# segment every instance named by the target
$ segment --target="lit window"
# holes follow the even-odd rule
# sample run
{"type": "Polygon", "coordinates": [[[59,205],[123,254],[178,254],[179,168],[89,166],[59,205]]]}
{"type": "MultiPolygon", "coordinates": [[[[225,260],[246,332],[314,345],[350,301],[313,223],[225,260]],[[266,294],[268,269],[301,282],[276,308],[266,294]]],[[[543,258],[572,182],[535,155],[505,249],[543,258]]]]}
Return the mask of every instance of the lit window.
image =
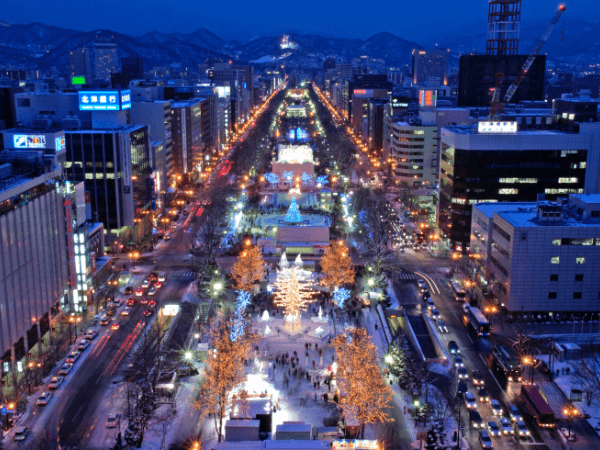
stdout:
{"type": "Polygon", "coordinates": [[[498,193],[501,195],[513,195],[518,194],[519,190],[514,188],[501,188],[503,189],[499,189],[498,193]]]}
{"type": "Polygon", "coordinates": [[[585,262],[585,257],[583,257],[579,256],[581,257],[576,257],[576,264],[584,264],[585,262]]]}
{"type": "Polygon", "coordinates": [[[551,257],[551,263],[554,264],[559,264],[560,260],[560,257],[558,256],[555,256],[551,257]]]}
{"type": "Polygon", "coordinates": [[[586,167],[586,162],[580,162],[579,164],[579,168],[581,169],[585,169],[586,167]]]}
{"type": "Polygon", "coordinates": [[[553,239],[552,241],[552,245],[561,245],[561,239],[559,238],[557,239],[553,239]]]}
{"type": "Polygon", "coordinates": [[[578,178],[576,177],[561,177],[557,180],[559,184],[576,183],[578,182],[578,178]]]}

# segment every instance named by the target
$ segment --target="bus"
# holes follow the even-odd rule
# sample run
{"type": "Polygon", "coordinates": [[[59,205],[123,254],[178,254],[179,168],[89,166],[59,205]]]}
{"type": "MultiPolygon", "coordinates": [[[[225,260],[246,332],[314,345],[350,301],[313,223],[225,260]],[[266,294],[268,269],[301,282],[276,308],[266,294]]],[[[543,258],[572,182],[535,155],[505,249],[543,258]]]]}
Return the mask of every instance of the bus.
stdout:
{"type": "Polygon", "coordinates": [[[538,389],[538,388],[532,385],[521,385],[521,398],[524,403],[527,410],[536,421],[537,425],[543,428],[555,428],[555,418],[553,410],[550,407],[543,395],[538,389]]]}
{"type": "Polygon", "coordinates": [[[455,300],[457,301],[464,302],[466,301],[466,293],[464,289],[455,281],[450,283],[451,290],[455,300]]]}
{"type": "Polygon", "coordinates": [[[522,381],[522,374],[520,365],[518,360],[510,350],[504,347],[496,345],[493,349],[492,356],[492,363],[493,367],[500,371],[508,381],[518,382],[522,381]]]}
{"type": "Polygon", "coordinates": [[[478,308],[474,307],[469,307],[465,315],[465,323],[466,325],[470,324],[475,329],[476,333],[480,336],[488,336],[490,332],[490,324],[488,320],[482,312],[478,308]]]}
{"type": "Polygon", "coordinates": [[[118,284],[122,286],[128,285],[132,278],[132,273],[129,271],[123,271],[119,273],[118,280],[118,284]]]}

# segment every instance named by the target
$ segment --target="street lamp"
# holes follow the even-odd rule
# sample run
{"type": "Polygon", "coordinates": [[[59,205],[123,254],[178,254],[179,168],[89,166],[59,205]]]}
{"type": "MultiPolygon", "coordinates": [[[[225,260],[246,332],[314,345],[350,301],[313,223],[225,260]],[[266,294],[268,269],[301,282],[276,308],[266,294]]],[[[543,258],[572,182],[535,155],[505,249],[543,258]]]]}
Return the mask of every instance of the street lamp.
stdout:
{"type": "Polygon", "coordinates": [[[523,359],[523,363],[525,366],[529,366],[530,376],[530,384],[533,385],[534,375],[534,362],[535,362],[533,357],[525,356],[523,359]]]}
{"type": "Polygon", "coordinates": [[[567,439],[571,438],[570,432],[571,434],[571,422],[572,418],[577,416],[579,415],[579,411],[575,408],[571,406],[572,407],[567,407],[563,410],[563,414],[568,418],[568,434],[567,439]]]}

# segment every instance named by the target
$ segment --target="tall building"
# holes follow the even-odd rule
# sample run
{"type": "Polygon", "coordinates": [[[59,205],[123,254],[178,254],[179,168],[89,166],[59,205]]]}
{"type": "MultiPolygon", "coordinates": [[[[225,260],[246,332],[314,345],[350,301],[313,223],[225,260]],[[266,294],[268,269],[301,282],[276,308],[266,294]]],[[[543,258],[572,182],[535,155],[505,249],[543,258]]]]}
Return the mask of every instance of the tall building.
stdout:
{"type": "Polygon", "coordinates": [[[119,72],[119,65],[118,48],[116,43],[110,42],[94,41],[95,78],[102,80],[108,80],[111,78],[111,74],[119,72]]]}
{"type": "Polygon", "coordinates": [[[121,57],[121,70],[125,77],[129,81],[143,77],[144,72],[143,65],[143,59],[139,57],[121,57]]]}
{"type": "Polygon", "coordinates": [[[600,280],[597,269],[600,264],[600,194],[586,195],[573,194],[556,202],[541,200],[530,203],[482,203],[473,206],[471,250],[480,256],[475,260],[479,263],[482,274],[501,305],[512,314],[535,313],[546,313],[559,319],[568,320],[572,313],[588,313],[600,311],[600,280]]]}
{"type": "Polygon", "coordinates": [[[550,199],[574,193],[598,192],[598,180],[600,145],[600,123],[582,123],[578,133],[569,133],[557,130],[538,130],[516,131],[516,123],[506,123],[506,127],[494,122],[480,122],[477,127],[451,125],[441,130],[440,191],[438,207],[438,224],[454,247],[464,249],[470,243],[471,209],[473,204],[485,202],[500,202],[535,201],[540,192],[550,199]]]}
{"type": "Polygon", "coordinates": [[[521,0],[490,0],[488,6],[488,32],[486,44],[486,55],[498,55],[505,56],[518,54],[519,35],[520,27],[521,0]]]}
{"type": "Polygon", "coordinates": [[[65,177],[74,182],[85,181],[85,190],[90,192],[93,212],[109,233],[118,233],[125,227],[133,227],[135,210],[149,201],[152,193],[147,191],[149,158],[149,150],[148,127],[139,125],[127,125],[111,129],[71,130],[65,131],[67,154],[67,161],[65,165],[65,177]]]}
{"type": "Polygon", "coordinates": [[[71,76],[84,76],[87,82],[90,82],[92,78],[92,69],[91,64],[90,51],[84,47],[69,52],[69,72],[71,76]]]}
{"type": "Polygon", "coordinates": [[[420,50],[415,49],[412,53],[412,78],[413,84],[420,85],[424,85],[426,81],[432,82],[438,85],[447,85],[448,67],[448,50],[444,49],[420,50]]]}
{"type": "MultiPolygon", "coordinates": [[[[43,355],[42,342],[45,337],[49,341],[53,326],[61,309],[69,304],[69,278],[65,212],[62,196],[57,187],[62,174],[62,168],[44,158],[44,147],[34,147],[42,143],[38,135],[29,132],[18,136],[18,143],[29,143],[32,147],[7,149],[0,156],[0,352],[1,363],[0,373],[3,377],[11,372],[16,381],[17,373],[26,371],[29,351],[36,347],[43,355]]],[[[15,139],[4,135],[5,146],[15,139]]],[[[0,401],[3,401],[4,381],[0,387],[0,401]]]]}
{"type": "MultiPolygon", "coordinates": [[[[462,55],[459,60],[459,73],[457,106],[486,107],[490,105],[492,90],[496,84],[496,74],[500,73],[504,74],[503,82],[501,86],[500,99],[504,96],[508,88],[518,75],[521,68],[527,59],[529,55],[462,55]]],[[[544,90],[546,59],[546,55],[538,55],[511,99],[511,104],[529,100],[544,100],[544,90]]]]}
{"type": "Polygon", "coordinates": [[[201,100],[197,99],[184,102],[176,102],[171,104],[172,112],[173,152],[172,150],[174,169],[178,175],[191,175],[194,170],[200,169],[202,161],[202,111],[201,100]]]}

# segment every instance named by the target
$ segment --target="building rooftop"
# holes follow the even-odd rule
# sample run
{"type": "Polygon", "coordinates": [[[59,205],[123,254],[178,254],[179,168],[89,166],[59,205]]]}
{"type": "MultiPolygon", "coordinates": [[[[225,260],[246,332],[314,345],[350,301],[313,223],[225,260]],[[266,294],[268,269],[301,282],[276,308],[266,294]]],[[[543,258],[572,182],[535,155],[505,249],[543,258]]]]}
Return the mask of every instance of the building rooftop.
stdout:
{"type": "Polygon", "coordinates": [[[591,204],[600,204],[600,194],[570,194],[571,197],[575,198],[584,203],[591,204]]]}
{"type": "Polygon", "coordinates": [[[535,208],[537,202],[504,202],[500,203],[496,202],[486,202],[484,203],[480,203],[473,205],[475,207],[489,218],[492,218],[495,212],[508,211],[517,211],[523,208],[535,208]]]}
{"type": "Polygon", "coordinates": [[[514,136],[557,135],[578,134],[576,133],[569,133],[559,130],[519,130],[515,133],[508,132],[502,133],[478,133],[477,124],[473,125],[449,125],[445,127],[448,130],[453,133],[465,135],[475,135],[498,136],[514,136]]]}

